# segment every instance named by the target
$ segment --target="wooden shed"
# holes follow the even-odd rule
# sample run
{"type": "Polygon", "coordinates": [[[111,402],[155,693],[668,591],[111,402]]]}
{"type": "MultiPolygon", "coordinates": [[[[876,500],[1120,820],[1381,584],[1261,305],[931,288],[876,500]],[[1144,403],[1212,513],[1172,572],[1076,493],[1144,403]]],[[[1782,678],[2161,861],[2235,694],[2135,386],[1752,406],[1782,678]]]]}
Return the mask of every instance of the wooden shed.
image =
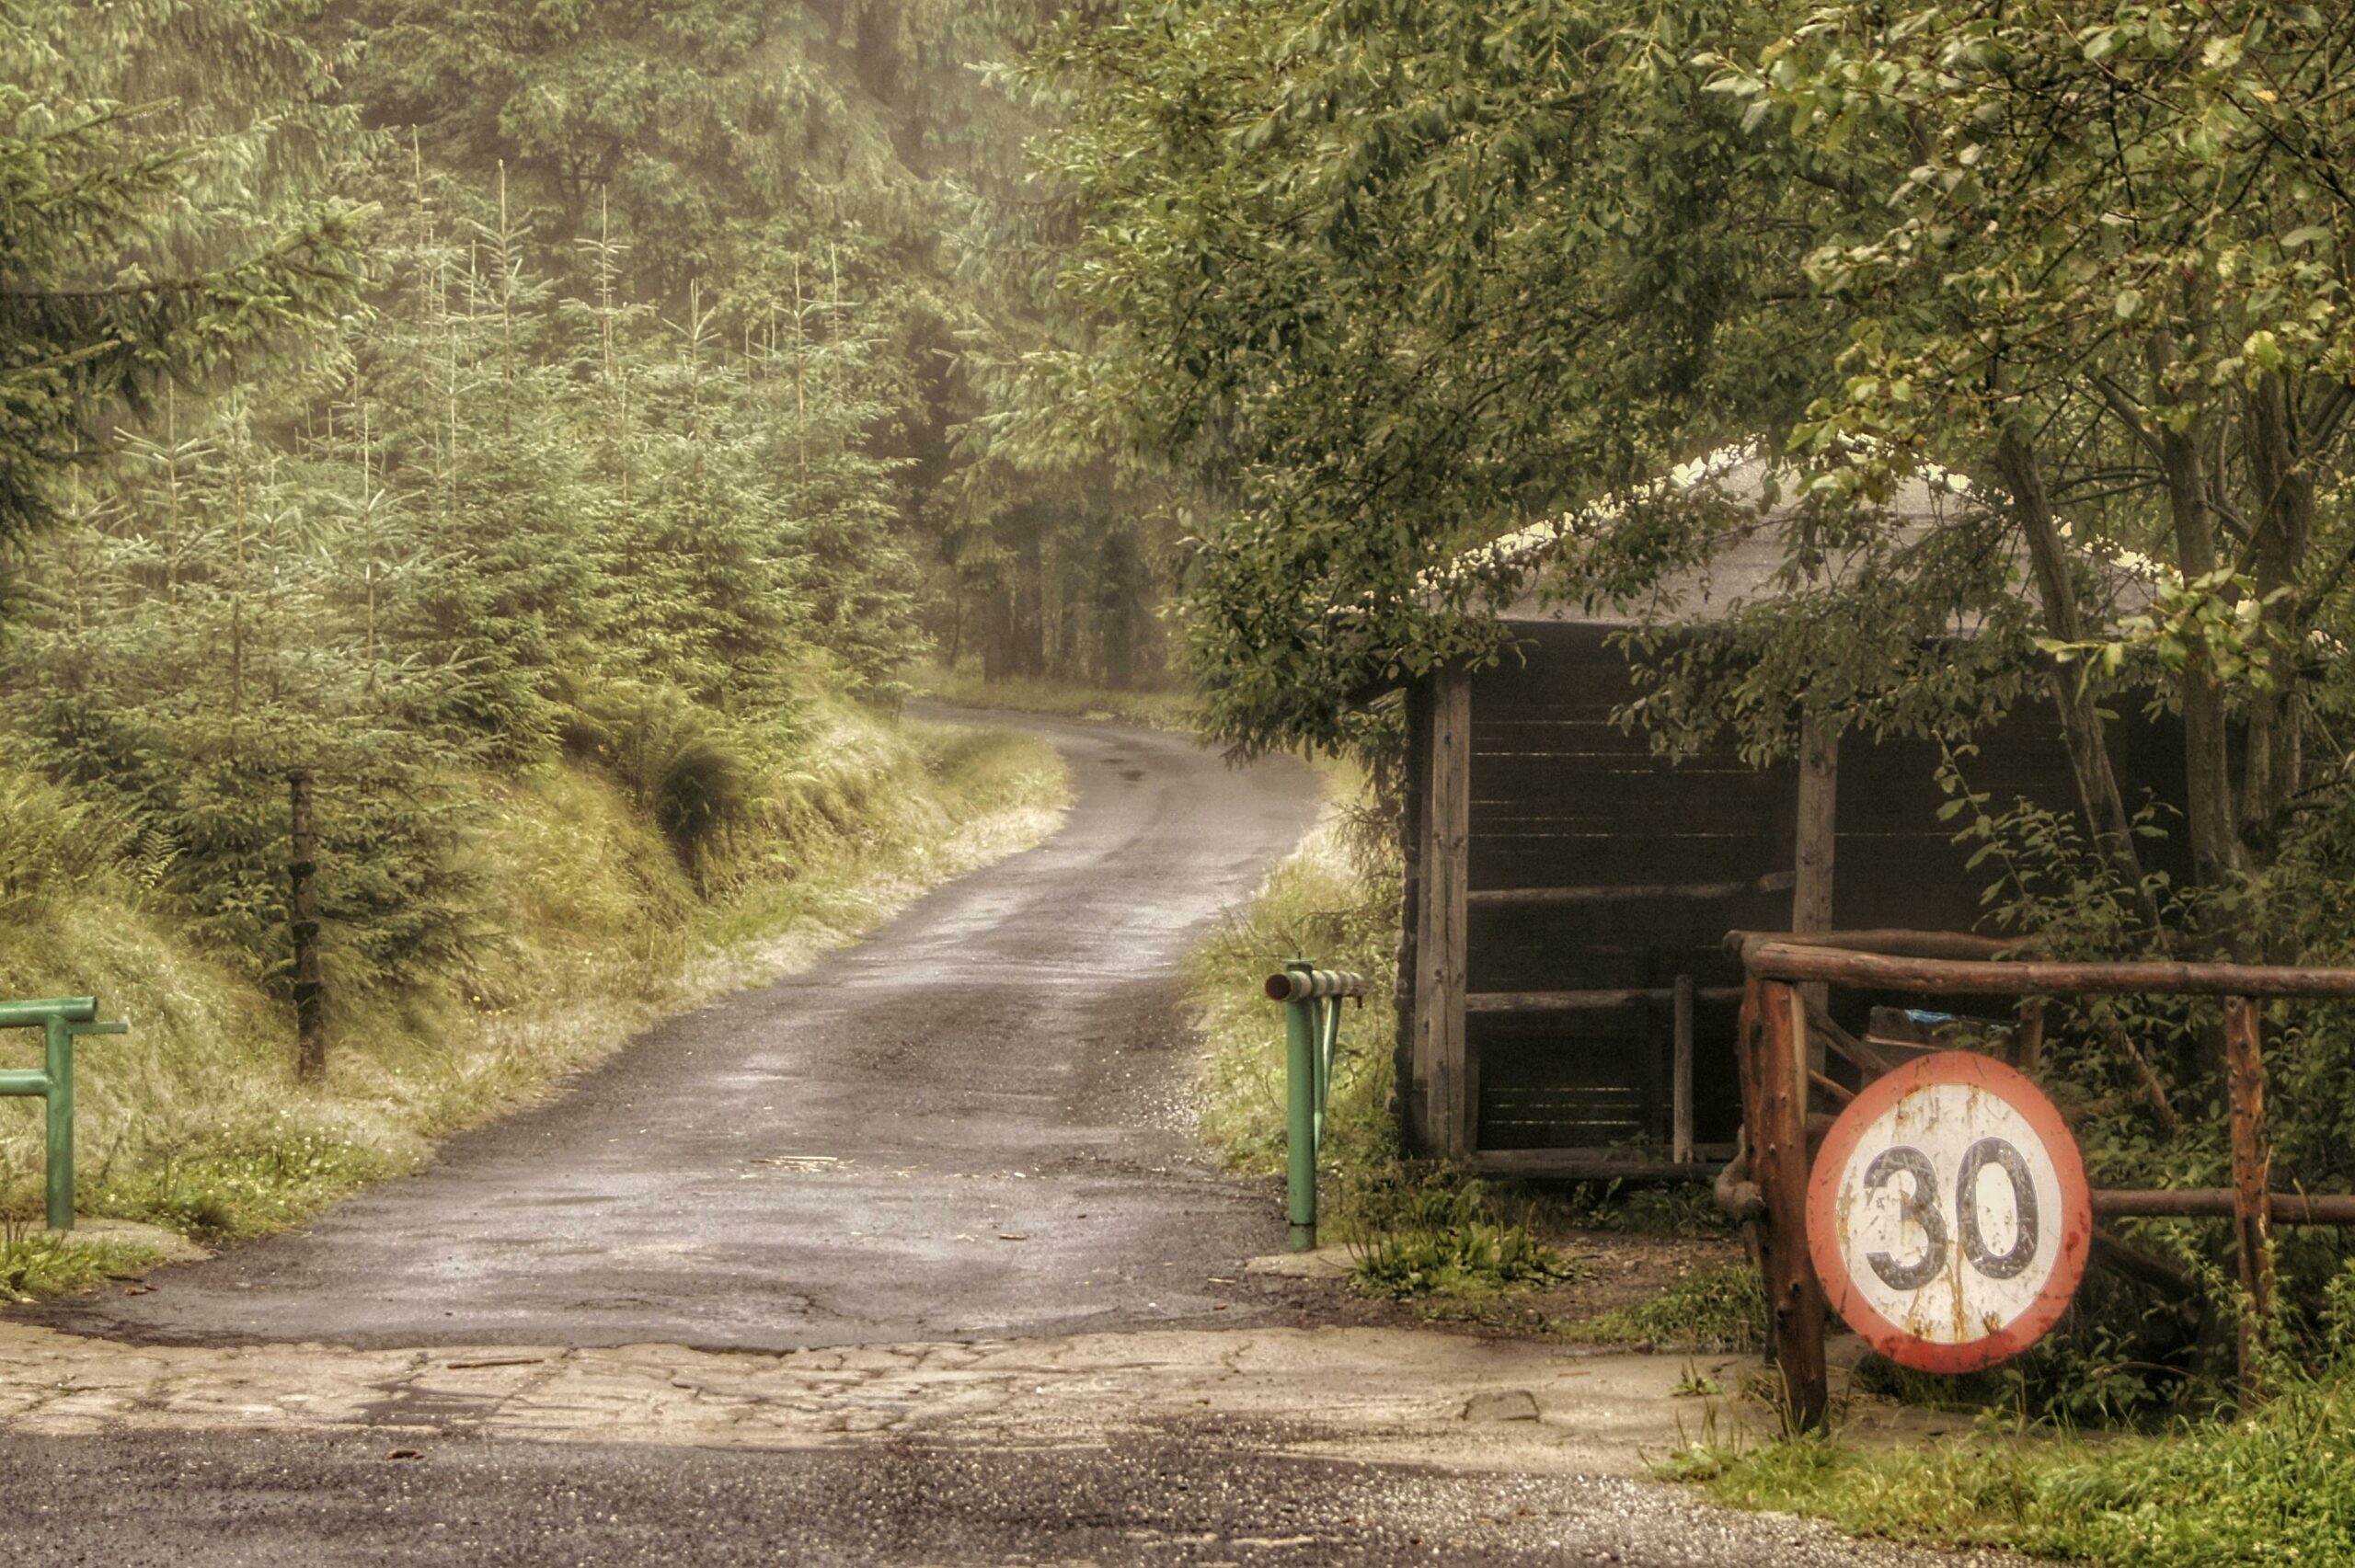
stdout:
{"type": "MultiPolygon", "coordinates": [[[[1974,929],[1985,882],[1940,818],[1936,743],[1807,734],[1798,760],[1761,769],[1725,745],[1671,763],[1613,717],[1637,693],[1626,655],[1612,641],[1632,616],[1549,604],[1532,592],[1501,611],[1515,649],[1489,669],[1439,670],[1410,686],[1396,1083],[1409,1146],[1499,1174],[1582,1178],[1701,1174],[1729,1158],[1741,1116],[1734,1046],[1741,968],[1722,944],[1729,929],[1974,929]]],[[[1970,787],[2073,812],[2077,800],[2058,720],[2047,704],[2026,704],[1979,738],[1970,787]]],[[[1671,587],[1654,623],[1706,623],[1765,587],[1783,563],[1779,530],[1763,528],[1671,587]]],[[[2180,750],[2159,726],[2131,718],[2111,727],[2112,759],[2131,806],[2150,789],[2179,801],[2180,750]]],[[[1903,506],[1937,510],[1918,490],[1903,506]]]]}

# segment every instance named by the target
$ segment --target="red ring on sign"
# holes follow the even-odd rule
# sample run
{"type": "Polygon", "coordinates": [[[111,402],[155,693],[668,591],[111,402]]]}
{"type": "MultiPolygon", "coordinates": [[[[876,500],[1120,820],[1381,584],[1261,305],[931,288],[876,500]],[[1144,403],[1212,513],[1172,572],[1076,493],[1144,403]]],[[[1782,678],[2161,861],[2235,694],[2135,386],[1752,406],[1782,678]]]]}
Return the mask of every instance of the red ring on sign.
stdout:
{"type": "Polygon", "coordinates": [[[1982,1369],[2014,1356],[2051,1331],[2065,1312],[2087,1266],[2093,1225],[2090,1193],[2078,1147],[2056,1107],[2025,1074],[1992,1058],[1967,1051],[1946,1051],[1917,1059],[1874,1080],[1841,1114],[1828,1132],[1809,1173],[1807,1207],[1808,1246],[1818,1277],[1833,1310],[1877,1351],[1906,1368],[1933,1372],[1959,1373],[1982,1369]],[[1866,1129],[1909,1093],[1940,1083],[1980,1089],[2001,1099],[2028,1123],[2052,1165],[2061,1196],[2060,1248],[2051,1272],[2029,1308],[1989,1335],[1959,1344],[1937,1344],[1914,1335],[1879,1312],[1855,1286],[1837,1241],[1836,1207],[1839,1183],[1866,1129]]]}

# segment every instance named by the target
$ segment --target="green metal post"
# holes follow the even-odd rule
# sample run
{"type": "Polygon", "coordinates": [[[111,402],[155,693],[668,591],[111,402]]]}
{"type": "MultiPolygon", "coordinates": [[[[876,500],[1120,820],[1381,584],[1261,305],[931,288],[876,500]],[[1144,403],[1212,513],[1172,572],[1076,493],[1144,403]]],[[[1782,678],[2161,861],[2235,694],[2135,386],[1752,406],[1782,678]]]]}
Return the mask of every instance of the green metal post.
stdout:
{"type": "Polygon", "coordinates": [[[74,1163],[73,1033],[65,1015],[52,1013],[44,1020],[46,1076],[50,1082],[45,1098],[47,1119],[46,1197],[47,1223],[52,1230],[69,1230],[73,1228],[75,1190],[74,1163]]]}
{"type": "MultiPolygon", "coordinates": [[[[1316,1179],[1320,1075],[1316,1059],[1315,999],[1302,996],[1287,1001],[1288,1210],[1291,1251],[1313,1251],[1316,1245],[1316,1179]]],[[[1313,971],[1311,961],[1296,958],[1287,963],[1287,969],[1297,972],[1313,971]]]]}

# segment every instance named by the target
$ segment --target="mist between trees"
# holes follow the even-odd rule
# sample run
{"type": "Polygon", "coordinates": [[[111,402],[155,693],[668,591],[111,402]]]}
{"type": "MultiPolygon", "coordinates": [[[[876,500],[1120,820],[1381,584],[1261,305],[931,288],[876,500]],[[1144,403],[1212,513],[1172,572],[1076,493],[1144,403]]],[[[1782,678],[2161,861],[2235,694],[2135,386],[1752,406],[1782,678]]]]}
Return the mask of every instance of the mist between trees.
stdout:
{"type": "Polygon", "coordinates": [[[0,165],[17,200],[6,241],[10,457],[4,523],[21,548],[0,667],[12,761],[120,819],[141,879],[204,940],[282,966],[287,774],[315,775],[332,967],[343,986],[392,985],[465,962],[473,935],[457,849],[478,818],[469,776],[569,758],[610,772],[706,882],[729,875],[729,830],[752,807],[744,757],[795,754],[808,700],[825,693],[896,705],[907,660],[932,651],[1000,672],[1132,682],[1157,676],[1155,525],[1098,458],[1024,458],[991,437],[987,354],[1048,330],[1037,293],[1004,265],[1038,226],[998,199],[1019,183],[1026,114],[975,67],[1020,45],[1025,6],[590,6],[552,12],[213,0],[105,8],[29,3],[0,16],[0,165]]]}

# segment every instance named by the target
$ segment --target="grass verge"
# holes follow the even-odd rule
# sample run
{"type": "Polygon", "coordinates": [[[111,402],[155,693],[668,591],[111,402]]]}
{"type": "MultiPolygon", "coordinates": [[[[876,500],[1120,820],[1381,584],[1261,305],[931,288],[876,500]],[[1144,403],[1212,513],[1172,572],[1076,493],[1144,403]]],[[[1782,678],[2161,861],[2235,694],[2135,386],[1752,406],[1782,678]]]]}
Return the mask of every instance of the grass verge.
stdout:
{"type": "Polygon", "coordinates": [[[26,1302],[91,1288],[112,1279],[135,1277],[160,1259],[155,1249],[121,1240],[75,1238],[12,1225],[0,1229],[0,1302],[26,1302]]]}
{"type": "Polygon", "coordinates": [[[1346,1003],[1321,1144],[1319,1223],[1324,1238],[1350,1243],[1356,1257],[1355,1285],[1368,1294],[1404,1299],[1478,1299],[1568,1277],[1568,1261],[1535,1239],[1485,1185],[1402,1160],[1392,1109],[1398,869],[1373,821],[1362,776],[1337,763],[1327,768],[1327,806],[1309,835],[1271,874],[1251,904],[1199,948],[1189,963],[1189,994],[1205,1042],[1200,1131],[1228,1168],[1239,1173],[1279,1177],[1286,1167],[1286,1072],[1283,1011],[1265,999],[1260,984],[1289,959],[1305,956],[1324,968],[1358,972],[1373,983],[1362,1005],[1346,1003]]]}
{"type": "Polygon", "coordinates": [[[1672,1284],[1650,1300],[1607,1312],[1565,1329],[1567,1336],[1588,1343],[1711,1353],[1762,1350],[1766,1339],[1767,1302],[1757,1270],[1746,1263],[1702,1272],[1672,1284]]]}
{"type": "Polygon", "coordinates": [[[1966,1439],[1878,1452],[1820,1437],[1781,1442],[1741,1453],[1694,1449],[1672,1460],[1668,1472],[1697,1483],[1720,1503],[1824,1516],[1852,1532],[1940,1545],[2003,1547],[2046,1557],[2134,1568],[2239,1568],[2243,1566],[2355,1562],[2355,1374],[2343,1368],[2319,1378],[2301,1379],[2244,1420],[2183,1420],[2160,1434],[2088,1440],[2072,1436],[2031,1438],[1989,1432],[1966,1439]]]}
{"type": "MultiPolygon", "coordinates": [[[[333,999],[329,1073],[316,1085],[293,1081],[288,1009],[241,967],[192,944],[130,888],[102,880],[17,897],[0,926],[0,995],[99,994],[106,1014],[131,1021],[130,1036],[86,1042],[76,1066],[80,1212],[155,1222],[202,1242],[235,1240],[282,1229],[367,1183],[416,1167],[441,1137],[532,1102],[661,1016],[798,965],[858,936],[922,889],[1045,837],[1069,797],[1061,760],[1042,741],[1011,733],[887,720],[838,704],[820,708],[791,761],[761,781],[762,809],[732,847],[740,873],[717,890],[691,876],[644,809],[596,768],[552,762],[518,778],[484,778],[490,826],[471,849],[483,895],[483,934],[472,969],[442,985],[333,999]]],[[[35,1216],[43,1155],[38,1101],[0,1101],[0,1219],[35,1216]]],[[[19,1295],[75,1288],[74,1247],[29,1250],[19,1295]]],[[[9,1066],[26,1047],[20,1030],[0,1037],[9,1066]]]]}

